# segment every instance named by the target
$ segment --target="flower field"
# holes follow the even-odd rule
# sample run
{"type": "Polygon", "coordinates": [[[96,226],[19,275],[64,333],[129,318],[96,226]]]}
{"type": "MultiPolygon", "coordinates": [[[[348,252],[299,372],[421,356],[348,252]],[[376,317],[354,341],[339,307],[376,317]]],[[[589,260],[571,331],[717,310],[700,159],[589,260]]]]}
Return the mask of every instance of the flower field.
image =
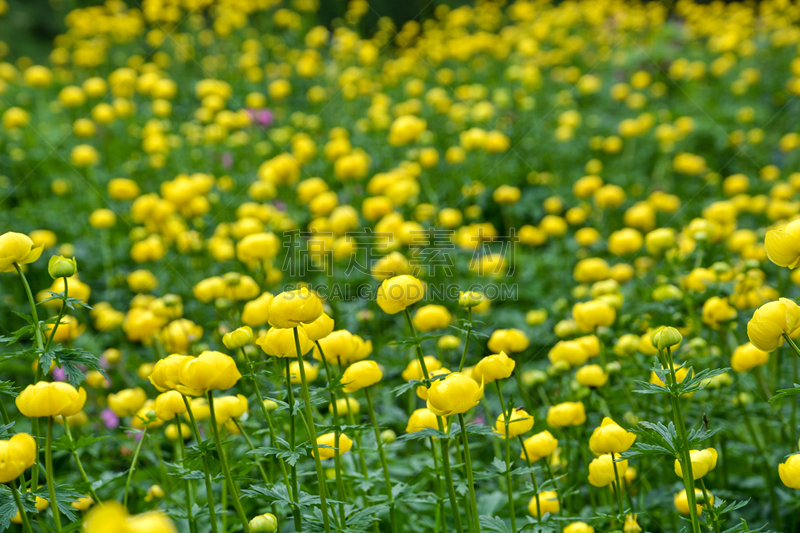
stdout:
{"type": "Polygon", "coordinates": [[[800,532],[800,305],[800,6],[787,0],[740,3],[486,0],[459,7],[420,2],[418,18],[398,24],[363,0],[336,3],[340,16],[324,26],[318,17],[319,0],[110,0],[70,11],[46,61],[16,55],[11,34],[0,49],[0,531],[118,533],[422,532],[427,533],[800,532]]]}

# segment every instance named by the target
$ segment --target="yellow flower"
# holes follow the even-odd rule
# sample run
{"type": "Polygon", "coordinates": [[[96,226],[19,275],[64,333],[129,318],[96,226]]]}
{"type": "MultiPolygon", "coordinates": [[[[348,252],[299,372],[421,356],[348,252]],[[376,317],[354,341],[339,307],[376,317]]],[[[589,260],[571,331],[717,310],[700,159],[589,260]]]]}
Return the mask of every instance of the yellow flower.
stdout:
{"type": "Polygon", "coordinates": [[[476,381],[464,374],[455,372],[443,379],[434,381],[428,391],[427,408],[438,416],[449,416],[453,414],[460,414],[466,412],[477,405],[483,396],[483,382],[479,386],[476,381]]]}
{"type": "Polygon", "coordinates": [[[157,417],[162,420],[167,421],[174,419],[176,416],[186,413],[187,409],[182,396],[179,392],[173,390],[162,393],[156,398],[154,406],[154,411],[157,417]]]}
{"type": "Polygon", "coordinates": [[[770,260],[777,265],[783,267],[787,267],[791,269],[797,267],[800,262],[800,220],[795,220],[787,225],[784,230],[771,230],[767,232],[764,243],[767,255],[770,260]]]}
{"type": "MultiPolygon", "coordinates": [[[[407,366],[402,373],[401,376],[405,381],[415,380],[420,381],[424,378],[421,365],[418,359],[413,359],[407,366]]],[[[435,356],[424,356],[423,360],[426,369],[429,375],[433,372],[442,368],[442,364],[435,356]]]]}
{"type": "Polygon", "coordinates": [[[486,346],[494,353],[499,353],[503,352],[510,353],[516,353],[521,352],[528,348],[530,342],[527,336],[520,330],[511,328],[513,329],[506,329],[494,330],[486,346]]]}
{"type": "Polygon", "coordinates": [[[783,343],[783,334],[792,334],[800,324],[800,308],[794,301],[784,298],[780,299],[763,305],[757,309],[747,326],[747,334],[752,344],[759,349],[768,352],[772,351],[783,343]]]}
{"type": "Polygon", "coordinates": [[[731,366],[734,371],[742,373],[756,367],[765,365],[769,360],[769,353],[758,349],[751,343],[747,343],[736,348],[733,353],[731,359],[731,366]]]}
{"type": "Polygon", "coordinates": [[[414,315],[412,322],[416,329],[422,332],[426,332],[447,327],[452,323],[452,316],[445,306],[437,305],[426,305],[418,309],[414,315]]]}
{"type": "Polygon", "coordinates": [[[235,385],[241,377],[234,360],[225,354],[215,351],[204,351],[197,357],[187,361],[180,367],[179,372],[180,384],[185,391],[200,391],[204,393],[210,390],[225,390],[235,385]]]}
{"type": "MultiPolygon", "coordinates": [[[[49,506],[49,502],[45,499],[35,495],[35,506],[38,512],[41,513],[45,511],[49,506]]],[[[18,511],[15,516],[11,518],[11,523],[22,524],[22,520],[18,511]]],[[[71,505],[74,509],[76,504],[80,502],[73,502],[71,505]]],[[[27,492],[29,492],[32,490],[28,487],[27,492]]]]}
{"type": "Polygon", "coordinates": [[[302,325],[310,341],[317,341],[330,335],[334,327],[334,320],[325,313],[322,313],[315,321],[302,325]]]}
{"type": "MultiPolygon", "coordinates": [[[[688,515],[690,511],[686,490],[683,490],[674,496],[674,504],[676,508],[681,514],[688,515]]],[[[695,492],[696,498],[700,498],[704,497],[702,490],[696,487],[695,492]]],[[[701,515],[703,510],[703,506],[698,504],[696,507],[698,515],[701,515]]],[[[709,505],[713,505],[714,497],[709,493],[710,502],[705,502],[709,505]]]]}
{"type": "Polygon", "coordinates": [[[134,389],[124,389],[116,393],[109,394],[107,400],[109,408],[118,416],[123,417],[132,415],[139,410],[147,399],[147,395],[143,389],[138,387],[134,389]]]}
{"type": "Polygon", "coordinates": [[[592,364],[590,365],[585,365],[576,371],[575,378],[580,384],[587,387],[596,388],[602,387],[607,383],[609,376],[600,365],[592,364]]]}
{"type": "MultiPolygon", "coordinates": [[[[277,357],[297,357],[297,351],[293,329],[272,327],[268,330],[266,334],[256,340],[256,344],[261,347],[266,354],[277,357]]],[[[314,343],[309,340],[304,328],[297,328],[297,334],[302,356],[307,353],[314,347],[314,343]]]]}
{"type": "Polygon", "coordinates": [[[545,491],[533,496],[529,503],[528,508],[530,514],[535,517],[539,518],[548,513],[553,514],[558,512],[560,508],[558,498],[556,491],[545,491]],[[541,516],[540,516],[539,511],[541,511],[541,516]]]}
{"type": "MultiPolygon", "coordinates": [[[[304,371],[307,382],[310,383],[317,379],[319,372],[319,365],[315,365],[309,362],[304,360],[304,371]]],[[[302,382],[300,371],[299,361],[293,361],[290,363],[289,370],[290,382],[293,384],[301,384],[302,382]]]]}
{"type": "Polygon", "coordinates": [[[221,425],[232,419],[237,419],[244,415],[248,410],[248,402],[246,397],[240,394],[236,396],[224,396],[214,399],[214,411],[217,423],[221,425]]]}
{"type": "Polygon", "coordinates": [[[594,533],[595,529],[589,525],[584,522],[578,521],[570,524],[563,529],[563,533],[594,533]]]}
{"type": "Polygon", "coordinates": [[[633,514],[627,514],[623,528],[623,533],[641,533],[643,529],[639,525],[637,521],[637,515],[633,514]]]}
{"type": "Polygon", "coordinates": [[[704,304],[702,310],[702,321],[714,329],[719,329],[721,322],[727,322],[737,317],[737,311],[728,304],[727,298],[720,298],[715,296],[708,299],[704,304]]]}
{"type": "Polygon", "coordinates": [[[523,434],[531,430],[534,423],[534,417],[522,409],[512,410],[510,422],[506,426],[506,413],[501,413],[497,418],[494,432],[504,438],[506,435],[506,427],[508,430],[508,437],[513,438],[523,434]]]}
{"type": "Polygon", "coordinates": [[[342,365],[346,365],[350,363],[350,358],[356,349],[356,341],[354,336],[347,330],[337,330],[322,338],[318,342],[320,347],[314,346],[314,358],[321,361],[323,356],[329,362],[342,365]]]}
{"type": "Polygon", "coordinates": [[[353,364],[345,370],[340,381],[344,386],[343,390],[348,393],[352,393],[379,382],[382,379],[383,375],[377,363],[373,361],[361,361],[353,364]]]}
{"type": "Polygon", "coordinates": [[[616,318],[616,310],[603,300],[592,300],[592,301],[581,303],[576,303],[573,308],[573,317],[580,331],[589,332],[595,331],[598,327],[611,326],[614,322],[616,318]]]}
{"type": "Polygon", "coordinates": [[[159,511],[150,512],[135,516],[129,516],[125,508],[118,502],[112,500],[94,506],[87,514],[83,522],[83,533],[176,533],[177,530],[172,522],[166,515],[159,511]]]}
{"type": "Polygon", "coordinates": [[[95,503],[91,496],[85,495],[81,497],[76,501],[71,503],[71,507],[79,511],[86,511],[95,503]]]}
{"type": "MultiPolygon", "coordinates": [[[[594,459],[589,466],[589,474],[588,479],[591,484],[596,487],[603,487],[616,482],[616,476],[614,468],[615,463],[610,454],[605,454],[594,459]]],[[[616,461],[616,471],[622,481],[627,468],[627,460],[616,461]]]]}
{"type": "Polygon", "coordinates": [[[6,483],[19,477],[25,470],[33,465],[36,459],[36,445],[34,439],[26,433],[17,433],[9,439],[0,441],[0,483],[6,483]]]}
{"type": "Polygon", "coordinates": [[[42,245],[36,246],[30,237],[21,233],[8,232],[0,236],[0,272],[8,272],[14,270],[13,264],[27,264],[35,262],[40,256],[43,249],[42,245]]]}
{"type": "Polygon", "coordinates": [[[302,288],[294,291],[286,291],[274,297],[270,305],[269,314],[269,324],[276,328],[291,328],[313,322],[320,317],[323,312],[322,302],[316,294],[306,288],[302,288]]]}
{"type": "Polygon", "coordinates": [[[271,303],[274,297],[271,293],[266,292],[257,298],[245,304],[242,314],[242,322],[247,325],[253,327],[258,327],[262,326],[268,322],[271,303]]]}
{"type": "MultiPolygon", "coordinates": [[[[657,351],[677,346],[682,342],[682,336],[679,331],[675,328],[667,326],[661,326],[656,329],[651,331],[650,335],[642,336],[648,338],[653,349],[657,351]]],[[[641,341],[639,348],[645,355],[649,355],[647,347],[643,350],[643,347],[641,341]]]]}
{"type": "Polygon", "coordinates": [[[583,402],[563,402],[563,403],[551,406],[548,410],[546,419],[549,426],[556,428],[581,425],[586,422],[585,408],[583,402]]]}
{"type": "Polygon", "coordinates": [[[253,333],[251,327],[247,326],[243,326],[225,334],[222,340],[224,345],[231,350],[237,350],[253,342],[253,333]]]}
{"type": "Polygon", "coordinates": [[[786,462],[779,465],[779,475],[782,481],[787,487],[795,489],[800,489],[800,454],[796,454],[789,457],[786,462]]]}
{"type": "Polygon", "coordinates": [[[515,367],[515,361],[507,356],[502,350],[499,354],[491,355],[483,358],[472,370],[472,377],[477,381],[482,381],[485,383],[490,383],[500,379],[504,379],[510,377],[515,367]]]}
{"type": "Polygon", "coordinates": [[[628,432],[614,422],[611,418],[605,417],[600,426],[595,429],[590,439],[590,448],[594,454],[618,453],[617,454],[627,451],[636,439],[635,433],[628,432]]]}
{"type": "Polygon", "coordinates": [[[66,383],[41,381],[33,385],[29,385],[20,393],[16,400],[17,409],[24,415],[30,418],[40,417],[71,416],[77,414],[83,407],[86,400],[86,392],[82,387],[78,390],[66,383]]]}
{"type": "Polygon", "coordinates": [[[249,523],[251,533],[274,533],[278,531],[278,521],[274,514],[266,513],[265,514],[254,517],[249,523]]]}
{"type": "Polygon", "coordinates": [[[405,310],[408,307],[421,300],[425,294],[425,287],[423,282],[413,276],[407,275],[400,275],[384,280],[377,292],[377,302],[380,308],[387,314],[395,314],[405,310]]]}
{"type": "Polygon", "coordinates": [[[335,444],[335,433],[331,432],[322,435],[317,438],[317,444],[319,447],[319,456],[321,460],[324,460],[332,458],[336,455],[340,455],[349,452],[352,447],[352,440],[343,433],[340,433],[339,438],[339,446],[337,451],[335,444]]]}
{"type": "MultiPolygon", "coordinates": [[[[185,391],[185,387],[181,387],[180,376],[180,370],[182,366],[192,360],[194,357],[183,355],[174,354],[158,361],[154,366],[151,373],[147,377],[153,386],[160,392],[164,392],[181,388],[185,391]]],[[[202,394],[202,391],[186,391],[184,394],[195,396],[202,394]]]]}
{"type": "Polygon", "coordinates": [[[576,341],[560,341],[553,346],[548,353],[549,361],[554,364],[558,362],[563,361],[574,367],[584,364],[588,359],[589,355],[582,344],[576,341]]]}
{"type": "MultiPolygon", "coordinates": [[[[437,416],[433,412],[426,408],[421,408],[415,410],[409,418],[406,429],[407,434],[423,430],[424,429],[438,429],[437,416]]],[[[443,422],[443,426],[446,425],[446,419],[441,416],[443,422]]]]}
{"type": "MultiPolygon", "coordinates": [[[[703,477],[716,467],[718,454],[714,448],[709,448],[704,450],[691,450],[690,453],[693,479],[697,480],[703,477]]],[[[676,459],[674,464],[675,472],[678,477],[683,477],[681,463],[676,459]]]]}
{"type": "Polygon", "coordinates": [[[558,441],[550,432],[545,430],[530,437],[523,441],[524,449],[521,454],[522,459],[526,458],[525,453],[527,450],[527,458],[533,463],[544,457],[551,455],[555,451],[558,446],[558,441]]]}

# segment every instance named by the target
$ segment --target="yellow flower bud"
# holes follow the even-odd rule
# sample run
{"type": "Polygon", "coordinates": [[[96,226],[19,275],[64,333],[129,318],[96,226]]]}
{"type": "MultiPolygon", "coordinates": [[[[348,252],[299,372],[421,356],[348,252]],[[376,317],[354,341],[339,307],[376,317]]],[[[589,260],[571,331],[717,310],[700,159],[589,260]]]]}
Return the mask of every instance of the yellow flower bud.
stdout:
{"type": "Polygon", "coordinates": [[[251,533],[274,533],[278,531],[278,520],[271,512],[254,517],[249,523],[251,533]]]}
{"type": "Polygon", "coordinates": [[[666,326],[662,326],[652,331],[650,337],[650,341],[655,348],[659,350],[664,350],[679,345],[682,340],[682,336],[678,330],[672,327],[666,326]]]}
{"type": "Polygon", "coordinates": [[[222,340],[224,345],[231,350],[237,350],[253,342],[253,330],[248,326],[243,326],[224,335],[222,340]]]}
{"type": "Polygon", "coordinates": [[[529,503],[528,508],[530,514],[536,518],[540,518],[548,513],[552,514],[557,513],[560,509],[558,498],[556,491],[545,491],[533,496],[529,503]]]}
{"type": "Polygon", "coordinates": [[[133,389],[124,389],[116,393],[109,394],[107,399],[109,408],[118,416],[122,417],[129,416],[137,412],[147,400],[147,396],[145,392],[142,388],[137,388],[133,389]]]}
{"type": "Polygon", "coordinates": [[[48,263],[48,274],[54,279],[73,276],[77,271],[77,264],[74,258],[70,259],[60,256],[52,256],[48,263]]]}
{"type": "Polygon", "coordinates": [[[510,377],[515,367],[515,361],[507,356],[504,351],[497,354],[485,357],[473,368],[472,375],[473,379],[486,383],[490,383],[500,379],[504,379],[510,377]]]}

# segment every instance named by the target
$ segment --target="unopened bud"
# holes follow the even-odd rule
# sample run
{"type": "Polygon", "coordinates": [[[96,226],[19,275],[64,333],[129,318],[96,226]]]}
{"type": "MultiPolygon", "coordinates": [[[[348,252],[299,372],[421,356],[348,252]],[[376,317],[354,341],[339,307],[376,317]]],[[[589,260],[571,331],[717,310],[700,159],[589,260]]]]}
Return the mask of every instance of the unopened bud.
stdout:
{"type": "Polygon", "coordinates": [[[48,266],[48,272],[53,279],[73,276],[77,271],[77,264],[75,258],[69,259],[62,256],[52,256],[49,261],[48,266]]]}
{"type": "Polygon", "coordinates": [[[662,326],[653,331],[651,335],[651,342],[656,349],[663,350],[680,344],[682,340],[682,336],[678,330],[672,327],[666,326],[662,326]]]}
{"type": "Polygon", "coordinates": [[[254,517],[249,523],[249,528],[252,533],[275,533],[278,529],[278,520],[271,512],[254,517]]]}
{"type": "Polygon", "coordinates": [[[482,303],[484,298],[482,294],[474,291],[462,291],[459,295],[458,304],[463,308],[470,308],[478,306],[482,303]]]}

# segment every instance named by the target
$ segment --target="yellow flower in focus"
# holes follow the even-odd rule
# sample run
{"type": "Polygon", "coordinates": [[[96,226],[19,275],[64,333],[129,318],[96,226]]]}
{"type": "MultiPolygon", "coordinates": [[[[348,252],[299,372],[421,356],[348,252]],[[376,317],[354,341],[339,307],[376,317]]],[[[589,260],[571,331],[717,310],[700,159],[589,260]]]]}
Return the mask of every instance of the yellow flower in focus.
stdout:
{"type": "Polygon", "coordinates": [[[787,487],[795,489],[800,489],[800,454],[796,454],[789,457],[786,462],[779,465],[779,475],[782,481],[787,487]]]}
{"type": "Polygon", "coordinates": [[[500,353],[485,357],[475,365],[472,371],[472,377],[477,381],[485,383],[490,383],[500,379],[505,379],[510,377],[515,367],[515,361],[507,356],[506,353],[501,351],[500,353]]]}
{"type": "MultiPolygon", "coordinates": [[[[683,490],[674,496],[674,504],[676,508],[681,514],[688,515],[690,511],[686,490],[683,490]]],[[[695,491],[696,498],[704,498],[703,492],[700,488],[696,488],[695,491]]],[[[703,506],[699,504],[696,507],[698,516],[702,514],[703,510],[703,506]]],[[[714,498],[709,491],[709,497],[710,501],[706,505],[713,505],[714,498]]]]}
{"type": "Polygon", "coordinates": [[[432,382],[428,392],[427,407],[430,411],[439,416],[447,416],[464,413],[476,406],[483,396],[483,383],[479,384],[470,377],[462,373],[454,372],[443,379],[432,382]]]}
{"type": "Polygon", "coordinates": [[[0,236],[0,272],[8,272],[14,270],[13,264],[27,264],[35,262],[40,256],[43,249],[42,245],[36,246],[31,238],[26,235],[12,232],[8,232],[0,236]]]}
{"type": "Polygon", "coordinates": [[[340,381],[344,386],[343,390],[348,393],[352,393],[379,382],[382,379],[383,375],[377,363],[373,361],[361,361],[354,363],[345,370],[340,381]]]}
{"type": "Polygon", "coordinates": [[[504,438],[507,430],[509,438],[513,438],[528,432],[532,429],[534,422],[534,417],[526,412],[523,408],[512,410],[510,421],[506,425],[506,413],[501,413],[497,418],[494,430],[496,434],[504,438]]]}
{"type": "Polygon", "coordinates": [[[500,329],[493,332],[486,346],[493,352],[498,354],[502,352],[509,353],[515,353],[522,352],[528,348],[530,342],[525,333],[520,330],[511,328],[513,329],[500,329]]]}
{"type": "Polygon", "coordinates": [[[783,334],[790,335],[800,326],[800,307],[792,300],[781,298],[763,305],[757,309],[747,326],[747,333],[751,343],[759,349],[768,352],[772,351],[783,343],[783,334]]]}
{"type": "MultiPolygon", "coordinates": [[[[268,355],[281,358],[288,357],[297,357],[297,348],[293,329],[273,327],[269,329],[265,335],[256,339],[255,343],[268,355]]],[[[314,342],[309,340],[307,335],[303,328],[298,328],[297,333],[301,354],[304,355],[314,348],[314,342]]]]}
{"type": "Polygon", "coordinates": [[[452,316],[445,306],[431,304],[420,307],[414,315],[412,322],[416,329],[421,332],[426,332],[447,327],[452,323],[452,316]]]}
{"type": "Polygon", "coordinates": [[[595,429],[590,439],[590,448],[594,454],[621,453],[627,451],[636,439],[636,435],[623,429],[610,418],[605,417],[600,426],[595,429]]]}
{"type": "Polygon", "coordinates": [[[586,422],[586,416],[584,404],[581,402],[563,402],[563,403],[551,406],[548,410],[546,419],[549,426],[556,428],[581,425],[586,422]]]}
{"type": "Polygon", "coordinates": [[[405,310],[408,307],[421,300],[425,294],[425,286],[423,282],[413,276],[407,275],[400,275],[384,280],[377,292],[377,303],[384,312],[388,314],[395,314],[405,310]]]}
{"type": "MultiPolygon", "coordinates": [[[[690,453],[693,479],[697,480],[703,477],[716,467],[718,454],[714,448],[709,448],[704,450],[691,450],[690,453]]],[[[681,462],[676,459],[674,465],[675,472],[678,477],[683,477],[681,462]]]]}
{"type": "Polygon", "coordinates": [[[16,405],[20,413],[30,418],[42,417],[71,416],[77,414],[84,406],[86,399],[86,392],[82,387],[78,389],[66,383],[58,382],[47,382],[41,381],[33,385],[29,385],[17,396],[16,405]]]}
{"type": "Polygon", "coordinates": [[[791,221],[783,230],[771,230],[767,232],[764,243],[768,258],[774,263],[779,266],[792,269],[796,267],[800,264],[800,220],[791,221]]]}
{"type": "Polygon", "coordinates": [[[533,463],[544,457],[548,457],[555,451],[558,446],[558,440],[550,432],[545,430],[530,437],[523,441],[524,449],[521,453],[520,458],[526,459],[526,451],[528,460],[533,463]]]}
{"type": "Polygon", "coordinates": [[[204,393],[210,390],[225,390],[234,386],[241,377],[234,360],[227,355],[216,351],[204,351],[200,355],[185,362],[179,367],[179,391],[200,391],[204,393]]]}
{"type": "Polygon", "coordinates": [[[316,294],[306,288],[302,288],[294,291],[285,291],[274,297],[270,305],[269,314],[269,324],[276,328],[293,328],[305,323],[310,323],[316,320],[323,312],[322,302],[316,294]]]}
{"type": "MultiPolygon", "coordinates": [[[[421,408],[415,410],[409,418],[406,429],[407,434],[423,430],[424,429],[438,429],[437,415],[436,415],[427,408],[421,408]]],[[[446,427],[446,419],[442,418],[443,423],[446,427]]]]}

